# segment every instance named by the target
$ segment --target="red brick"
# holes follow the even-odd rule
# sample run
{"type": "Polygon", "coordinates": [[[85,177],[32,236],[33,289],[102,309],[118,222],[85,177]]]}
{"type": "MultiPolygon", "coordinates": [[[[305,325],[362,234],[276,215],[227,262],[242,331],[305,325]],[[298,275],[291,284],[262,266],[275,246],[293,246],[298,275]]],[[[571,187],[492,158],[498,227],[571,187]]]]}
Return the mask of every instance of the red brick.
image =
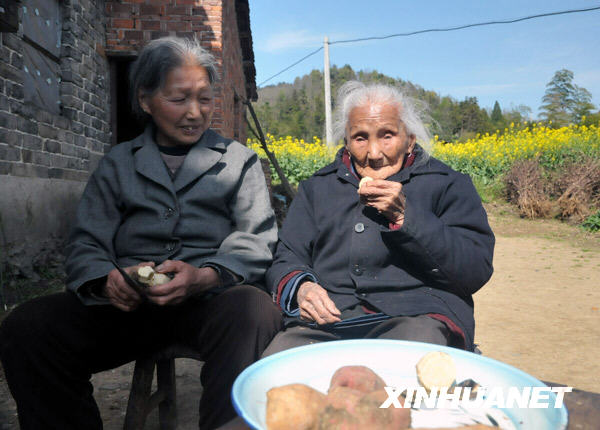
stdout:
{"type": "Polygon", "coordinates": [[[163,37],[169,36],[170,35],[169,32],[163,31],[152,31],[150,35],[151,39],[157,39],[163,37]]]}
{"type": "Polygon", "coordinates": [[[127,40],[143,40],[143,34],[141,31],[137,30],[130,30],[132,31],[127,31],[126,30],[124,39],[127,40]]]}
{"type": "Polygon", "coordinates": [[[121,3],[115,2],[111,2],[110,5],[111,11],[113,15],[116,14],[130,14],[134,13],[135,4],[131,4],[121,3]]]}
{"type": "Polygon", "coordinates": [[[134,28],[134,20],[132,19],[125,19],[113,18],[112,22],[112,26],[116,28],[127,28],[131,29],[134,28]]]}
{"type": "Polygon", "coordinates": [[[172,22],[167,22],[166,25],[166,29],[169,31],[191,31],[191,24],[187,22],[174,21],[172,22]]]}
{"type": "Polygon", "coordinates": [[[146,30],[160,30],[161,28],[161,21],[153,20],[141,20],[141,29],[146,30]]]}
{"type": "Polygon", "coordinates": [[[189,6],[166,6],[166,11],[165,11],[167,16],[178,15],[190,15],[191,9],[189,6]]]}
{"type": "Polygon", "coordinates": [[[95,47],[96,52],[101,56],[104,58],[106,58],[105,47],[100,43],[96,42],[95,47]]]}
{"type": "Polygon", "coordinates": [[[202,31],[210,31],[210,27],[200,24],[201,23],[192,22],[192,29],[195,31],[201,32],[202,31]]]}
{"type": "Polygon", "coordinates": [[[204,9],[205,8],[198,7],[200,8],[193,8],[192,11],[192,15],[206,18],[206,13],[204,9]]]}
{"type": "Polygon", "coordinates": [[[140,5],[140,15],[161,15],[163,11],[163,8],[159,5],[152,5],[142,4],[144,5],[140,5]]]}

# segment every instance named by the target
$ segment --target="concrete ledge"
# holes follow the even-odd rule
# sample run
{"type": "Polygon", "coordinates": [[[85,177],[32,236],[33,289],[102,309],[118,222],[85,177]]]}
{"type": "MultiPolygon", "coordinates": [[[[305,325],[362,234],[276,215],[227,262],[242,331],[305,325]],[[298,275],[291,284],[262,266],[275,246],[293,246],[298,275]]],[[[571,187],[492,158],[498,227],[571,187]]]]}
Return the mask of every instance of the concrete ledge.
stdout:
{"type": "Polygon", "coordinates": [[[62,246],[69,233],[70,228],[73,222],[78,202],[85,186],[84,182],[56,179],[46,179],[0,175],[0,247],[2,251],[0,256],[1,262],[17,267],[26,275],[32,271],[32,263],[45,254],[56,251],[58,247],[62,246]]]}

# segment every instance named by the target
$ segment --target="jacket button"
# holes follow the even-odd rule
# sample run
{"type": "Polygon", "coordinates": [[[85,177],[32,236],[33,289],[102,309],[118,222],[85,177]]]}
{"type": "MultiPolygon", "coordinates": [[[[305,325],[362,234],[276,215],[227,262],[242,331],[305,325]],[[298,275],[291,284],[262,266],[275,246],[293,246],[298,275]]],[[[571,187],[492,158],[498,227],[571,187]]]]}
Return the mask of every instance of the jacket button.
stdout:
{"type": "Polygon", "coordinates": [[[172,208],[168,208],[165,210],[164,217],[166,219],[167,219],[171,217],[174,213],[174,210],[172,208]]]}
{"type": "Polygon", "coordinates": [[[360,222],[354,226],[354,228],[355,232],[360,233],[364,231],[365,229],[364,224],[360,222]]]}
{"type": "Polygon", "coordinates": [[[364,298],[365,297],[368,295],[365,293],[360,293],[360,296],[364,298]]]}
{"type": "Polygon", "coordinates": [[[362,275],[363,271],[364,270],[359,267],[360,266],[355,266],[353,269],[353,273],[358,276],[362,275]]]}
{"type": "Polygon", "coordinates": [[[175,246],[175,243],[171,242],[170,242],[166,244],[165,247],[166,250],[170,251],[174,250],[175,246]]]}
{"type": "Polygon", "coordinates": [[[439,271],[439,269],[435,268],[430,271],[433,273],[438,273],[439,271]]]}

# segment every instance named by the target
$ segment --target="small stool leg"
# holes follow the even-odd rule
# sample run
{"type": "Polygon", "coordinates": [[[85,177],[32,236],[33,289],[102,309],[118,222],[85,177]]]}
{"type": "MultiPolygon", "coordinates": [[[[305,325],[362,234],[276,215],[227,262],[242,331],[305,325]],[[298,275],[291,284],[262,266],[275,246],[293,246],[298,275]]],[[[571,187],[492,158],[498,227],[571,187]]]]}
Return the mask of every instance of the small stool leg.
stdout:
{"type": "Polygon", "coordinates": [[[142,430],[144,426],[147,415],[149,411],[149,403],[153,378],[154,374],[155,361],[148,358],[146,359],[140,359],[136,361],[135,367],[124,425],[124,430],[142,430]]]}
{"type": "Polygon", "coordinates": [[[175,430],[177,426],[176,393],[175,368],[175,361],[172,357],[171,359],[165,359],[157,361],[157,384],[158,390],[164,394],[164,398],[159,404],[159,418],[161,430],[175,430]]]}

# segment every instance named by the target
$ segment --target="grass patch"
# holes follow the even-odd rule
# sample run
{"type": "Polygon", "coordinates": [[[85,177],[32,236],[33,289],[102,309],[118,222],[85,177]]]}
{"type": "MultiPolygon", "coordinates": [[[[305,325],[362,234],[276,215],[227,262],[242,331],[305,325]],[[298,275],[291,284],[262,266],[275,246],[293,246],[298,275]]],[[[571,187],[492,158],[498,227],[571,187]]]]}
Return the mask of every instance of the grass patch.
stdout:
{"type": "Polygon", "coordinates": [[[483,203],[489,203],[503,199],[504,185],[501,181],[490,181],[478,176],[474,176],[472,179],[474,185],[483,203]]]}

